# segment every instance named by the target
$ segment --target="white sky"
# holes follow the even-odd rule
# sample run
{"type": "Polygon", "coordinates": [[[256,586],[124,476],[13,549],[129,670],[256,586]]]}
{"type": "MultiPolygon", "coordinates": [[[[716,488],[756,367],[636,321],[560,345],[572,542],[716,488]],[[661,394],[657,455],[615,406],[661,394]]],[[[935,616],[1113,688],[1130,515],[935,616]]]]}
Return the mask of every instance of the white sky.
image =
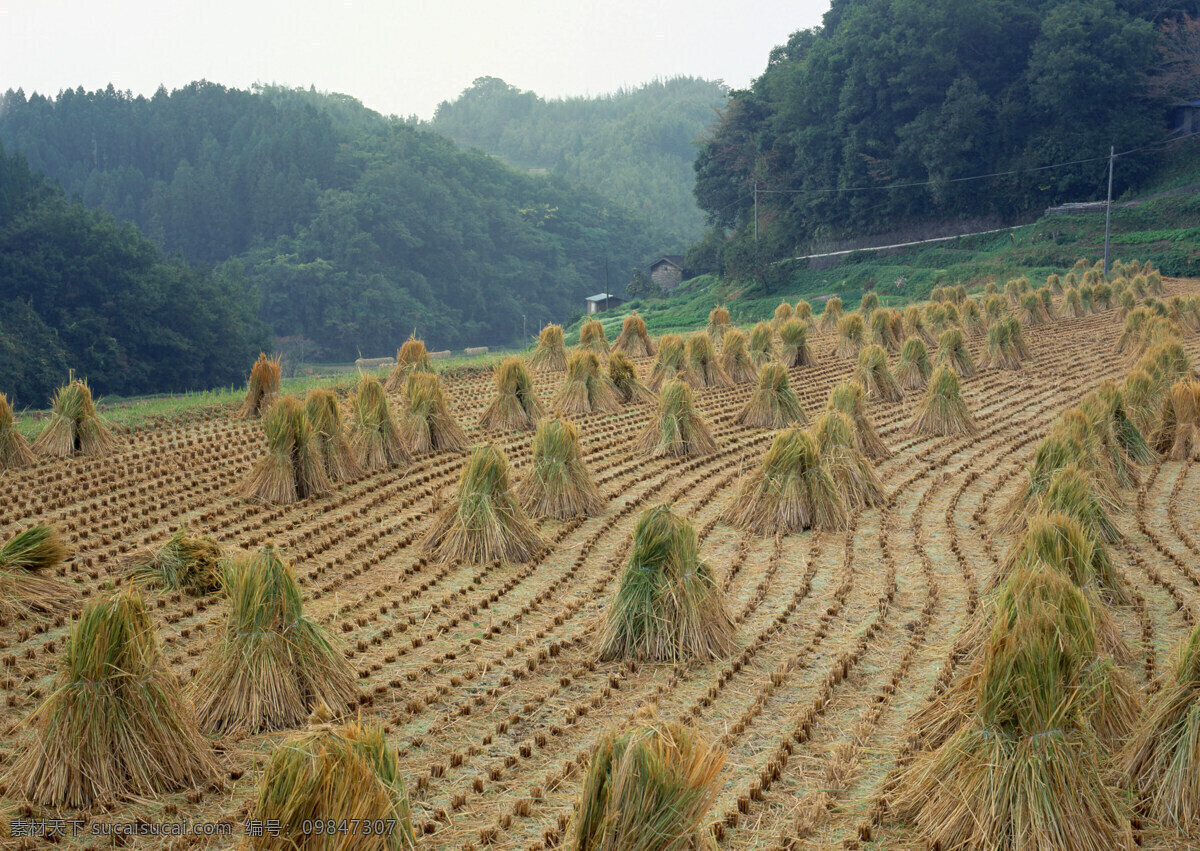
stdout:
{"type": "Polygon", "coordinates": [[[819,24],[830,0],[440,0],[294,0],[0,0],[0,92],[10,88],[52,95],[65,88],[102,89],[111,82],[119,89],[150,95],[162,83],[170,90],[200,78],[243,89],[259,81],[349,94],[382,113],[430,118],[438,103],[453,99],[478,76],[493,76],[547,97],[602,94],[660,77],[687,75],[721,80],[742,88],[763,71],[771,47],[784,43],[790,33],[819,24]]]}

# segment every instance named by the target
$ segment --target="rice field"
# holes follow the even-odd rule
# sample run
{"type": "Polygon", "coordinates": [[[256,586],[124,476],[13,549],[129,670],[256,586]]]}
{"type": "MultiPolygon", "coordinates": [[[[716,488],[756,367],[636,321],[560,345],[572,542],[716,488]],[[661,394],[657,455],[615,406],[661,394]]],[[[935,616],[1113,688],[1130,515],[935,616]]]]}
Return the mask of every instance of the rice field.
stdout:
{"type": "MultiPolygon", "coordinates": [[[[138,848],[229,848],[241,843],[245,821],[263,812],[310,812],[311,800],[270,811],[259,799],[282,781],[279,745],[315,739],[338,719],[381,729],[369,751],[396,755],[417,848],[542,850],[572,846],[594,747],[636,724],[660,724],[671,748],[697,730],[715,791],[705,791],[701,833],[723,849],[926,848],[928,835],[893,810],[898,778],[920,748],[913,718],[951,693],[971,664],[973,628],[992,603],[993,580],[1018,536],[1004,510],[1030,483],[1026,470],[1054,421],[1107,380],[1124,381],[1137,354],[1117,351],[1128,328],[1118,303],[1075,314],[1070,295],[1054,295],[1049,308],[1031,301],[994,307],[1019,318],[1027,356],[1008,369],[984,323],[927,339],[916,379],[895,381],[902,340],[875,339],[862,321],[806,322],[775,314],[786,334],[788,409],[811,421],[824,412],[831,390],[859,373],[871,391],[860,399],[887,453],[873,460],[883,498],[850,501],[835,522],[793,522],[785,535],[761,520],[731,526],[733,502],[749,491],[778,432],[741,415],[754,395],[778,390],[782,375],[733,383],[706,328],[697,328],[666,377],[695,375],[685,428],[706,428],[712,441],[671,434],[649,392],[627,394],[607,384],[608,343],[591,340],[586,356],[562,352],[561,331],[546,333],[528,373],[441,375],[422,428],[461,428],[466,441],[425,440],[407,463],[353,464],[350,477],[281,505],[252,496],[243,486],[261,458],[298,456],[233,405],[200,409],[186,419],[134,430],[114,425],[107,455],[39,459],[0,473],[0,544],[38,523],[58,528],[69,555],[52,573],[75,593],[46,612],[0,606],[0,761],[4,819],[79,819],[84,833],[59,839],[62,848],[108,847],[114,840],[89,836],[92,824],[189,821],[233,824],[233,836],[135,837],[123,841],[138,848]],[[321,628],[343,660],[319,658],[353,678],[353,698],[310,702],[308,720],[271,729],[238,717],[234,691],[218,692],[224,724],[204,731],[213,751],[196,759],[216,772],[195,787],[107,795],[81,808],[30,801],[12,775],[40,744],[30,715],[63,689],[60,668],[81,650],[71,632],[85,608],[133,587],[130,559],[168,545],[182,527],[242,559],[238,582],[265,545],[289,564],[304,612],[278,616],[280,634],[301,622],[321,628]],[[606,620],[622,586],[643,512],[665,503],[694,529],[701,574],[722,594],[733,639],[707,640],[716,660],[601,659],[606,620]],[[567,520],[558,509],[514,519],[513,495],[468,505],[455,494],[464,472],[481,502],[495,489],[515,493],[540,464],[580,462],[588,469],[601,502],[567,520]],[[499,390],[521,408],[529,392],[575,428],[534,432],[532,416],[481,419],[499,390]],[[519,536],[482,549],[459,543],[489,511],[501,517],[490,531],[519,527],[519,536]],[[474,552],[518,553],[519,561],[472,559],[474,552]],[[941,407],[928,411],[930,360],[941,407]],[[456,544],[426,547],[432,531],[456,544]]],[[[1117,491],[1108,553],[1127,602],[1107,607],[1130,656],[1122,663],[1144,706],[1200,615],[1200,465],[1164,450],[1117,491]]],[[[175,589],[138,583],[165,665],[186,705],[216,679],[211,653],[260,627],[229,636],[230,602],[226,593],[175,589]]],[[[1150,809],[1129,804],[1123,828],[1146,848],[1177,848],[1183,840],[1150,809]]],[[[640,384],[676,395],[689,389],[652,381],[657,355],[628,357],[640,384]]],[[[401,381],[383,390],[396,417],[419,415],[401,381]]],[[[1200,296],[1200,280],[1166,280],[1162,300],[1200,296]]],[[[809,491],[789,499],[796,517],[825,516],[809,491]]],[[[1181,321],[1183,350],[1200,363],[1197,328],[1181,321]]],[[[338,401],[349,428],[366,417],[341,390],[338,401]]],[[[554,506],[595,502],[565,486],[554,506]]],[[[798,435],[796,454],[812,465],[818,449],[798,435]]]]}

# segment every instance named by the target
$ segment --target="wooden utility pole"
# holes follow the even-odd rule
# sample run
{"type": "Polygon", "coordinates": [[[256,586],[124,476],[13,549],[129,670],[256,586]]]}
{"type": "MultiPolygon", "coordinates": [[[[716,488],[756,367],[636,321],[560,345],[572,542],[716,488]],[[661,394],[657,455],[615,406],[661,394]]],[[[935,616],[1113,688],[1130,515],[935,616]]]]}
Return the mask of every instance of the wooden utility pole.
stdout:
{"type": "Polygon", "coordinates": [[[1109,272],[1110,240],[1110,235],[1112,200],[1113,171],[1115,155],[1115,147],[1110,145],[1109,173],[1108,174],[1108,188],[1106,210],[1106,222],[1104,248],[1103,271],[1106,278],[1109,272]]]}

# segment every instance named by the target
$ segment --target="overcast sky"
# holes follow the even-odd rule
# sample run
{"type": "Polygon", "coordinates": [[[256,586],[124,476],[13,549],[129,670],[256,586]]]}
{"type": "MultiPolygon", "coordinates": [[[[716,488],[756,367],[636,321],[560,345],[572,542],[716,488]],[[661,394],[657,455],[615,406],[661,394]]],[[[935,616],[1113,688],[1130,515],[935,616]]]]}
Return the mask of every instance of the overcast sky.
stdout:
{"type": "Polygon", "coordinates": [[[494,76],[547,97],[606,93],[661,77],[688,75],[720,80],[741,88],[763,71],[771,47],[783,43],[791,32],[819,24],[829,0],[405,0],[295,0],[289,3],[260,0],[0,0],[0,91],[12,88],[52,95],[65,88],[97,89],[112,83],[119,89],[150,95],[161,83],[172,89],[201,78],[242,89],[260,81],[350,94],[379,112],[430,118],[438,103],[454,98],[478,76],[494,76]]]}

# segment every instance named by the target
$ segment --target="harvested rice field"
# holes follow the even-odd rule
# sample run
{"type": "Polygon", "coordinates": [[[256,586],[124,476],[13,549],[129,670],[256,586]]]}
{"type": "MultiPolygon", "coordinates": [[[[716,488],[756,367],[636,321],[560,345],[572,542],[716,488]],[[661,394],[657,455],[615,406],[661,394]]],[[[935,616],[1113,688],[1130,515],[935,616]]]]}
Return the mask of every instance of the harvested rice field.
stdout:
{"type": "MultiPolygon", "coordinates": [[[[693,760],[697,775],[710,776],[689,827],[721,849],[988,847],[983,835],[937,825],[938,817],[902,800],[920,795],[922,779],[909,772],[940,745],[918,724],[932,706],[961,698],[964,678],[1005,658],[995,621],[996,575],[1025,574],[1005,562],[1024,525],[1008,509],[1030,488],[1029,466],[1064,414],[1111,380],[1120,388],[1146,348],[1160,342],[1114,300],[1076,313],[1077,296],[1052,293],[1049,311],[1004,295],[981,311],[925,312],[928,323],[823,323],[788,328],[788,385],[778,428],[747,423],[771,422],[771,410],[742,414],[750,398],[779,391],[780,372],[737,384],[729,373],[751,368],[743,350],[723,366],[713,324],[675,354],[668,378],[692,379],[663,418],[649,388],[657,357],[639,346],[631,361],[640,391],[607,384],[609,344],[593,339],[586,356],[560,357],[561,333],[545,334],[535,364],[505,366],[510,430],[481,431],[480,416],[501,420],[490,370],[440,375],[440,388],[380,380],[396,420],[395,434],[356,407],[369,402],[338,392],[348,440],[336,477],[303,444],[306,426],[290,424],[269,450],[258,400],[113,432],[105,454],[48,458],[0,471],[0,543],[42,523],[57,528],[68,552],[39,608],[24,598],[17,578],[7,578],[0,610],[0,770],[12,825],[76,819],[55,841],[62,847],[273,848],[270,837],[244,837],[247,819],[376,817],[410,811],[412,833],[391,844],[344,834],[323,847],[420,849],[668,848],[608,836],[607,844],[581,830],[581,795],[620,755],[693,760]],[[125,768],[100,781],[55,776],[104,759],[71,749],[73,692],[96,688],[74,630],[101,599],[132,610],[133,649],[159,644],[136,681],[176,694],[177,747],[157,776],[175,776],[174,789],[120,791],[125,768]],[[319,749],[334,771],[363,751],[396,758],[408,803],[267,802],[301,770],[280,755],[319,749]],[[854,430],[859,406],[884,448],[864,456],[879,480],[851,499],[846,479],[823,468],[825,442],[791,426],[815,431],[832,389],[859,373],[862,392],[839,408],[854,430]],[[142,550],[159,551],[182,528],[219,544],[225,558],[245,557],[225,592],[211,576],[176,589],[138,582],[128,559],[142,550]],[[232,824],[228,836],[93,836],[105,824],[232,824]],[[705,582],[704,594],[680,593],[667,615],[626,586],[659,570],[678,589],[705,582]],[[257,497],[246,481],[290,478],[294,501],[257,497]],[[283,705],[297,680],[319,680],[283,710],[279,704],[238,709],[244,691],[283,705]],[[600,499],[545,470],[586,470],[600,499]],[[571,429],[539,431],[535,457],[533,423],[560,408],[571,429]],[[273,596],[247,582],[287,582],[279,562],[290,564],[296,587],[273,596]],[[653,725],[661,736],[638,742],[618,738],[624,730],[653,725]],[[889,373],[901,362],[901,345],[923,335],[927,352],[905,347],[904,381],[889,373]],[[1011,313],[1024,354],[1007,333],[988,333],[1011,313]],[[592,766],[598,741],[618,749],[603,767],[592,766]],[[775,491],[767,454],[790,466],[775,491]],[[361,464],[354,455],[372,441],[382,461],[361,464]],[[279,451],[282,467],[254,469],[279,451]],[[245,639],[270,633],[275,649],[245,639]]],[[[1105,653],[1122,669],[1133,723],[1097,739],[1091,706],[1033,733],[1078,726],[1098,784],[1121,770],[1124,741],[1151,715],[1154,693],[1174,688],[1173,654],[1200,618],[1200,434],[1192,450],[1164,449],[1114,472],[1105,543],[1119,602],[1103,602],[1094,585],[1059,592],[1106,612],[1105,653]]],[[[1053,842],[1028,832],[995,847],[1182,847],[1183,835],[1134,781],[1107,787],[1109,813],[1072,816],[1074,791],[1061,795],[1065,821],[1102,825],[1053,842]]],[[[1199,280],[1164,280],[1162,312],[1192,364],[1200,363],[1199,280]]],[[[980,726],[994,707],[967,708],[958,730],[980,726]]],[[[154,747],[153,737],[113,738],[110,748],[154,747]]],[[[1159,388],[1150,414],[1160,418],[1169,388],[1159,388]]],[[[10,838],[13,847],[42,847],[45,838],[10,838]]]]}

